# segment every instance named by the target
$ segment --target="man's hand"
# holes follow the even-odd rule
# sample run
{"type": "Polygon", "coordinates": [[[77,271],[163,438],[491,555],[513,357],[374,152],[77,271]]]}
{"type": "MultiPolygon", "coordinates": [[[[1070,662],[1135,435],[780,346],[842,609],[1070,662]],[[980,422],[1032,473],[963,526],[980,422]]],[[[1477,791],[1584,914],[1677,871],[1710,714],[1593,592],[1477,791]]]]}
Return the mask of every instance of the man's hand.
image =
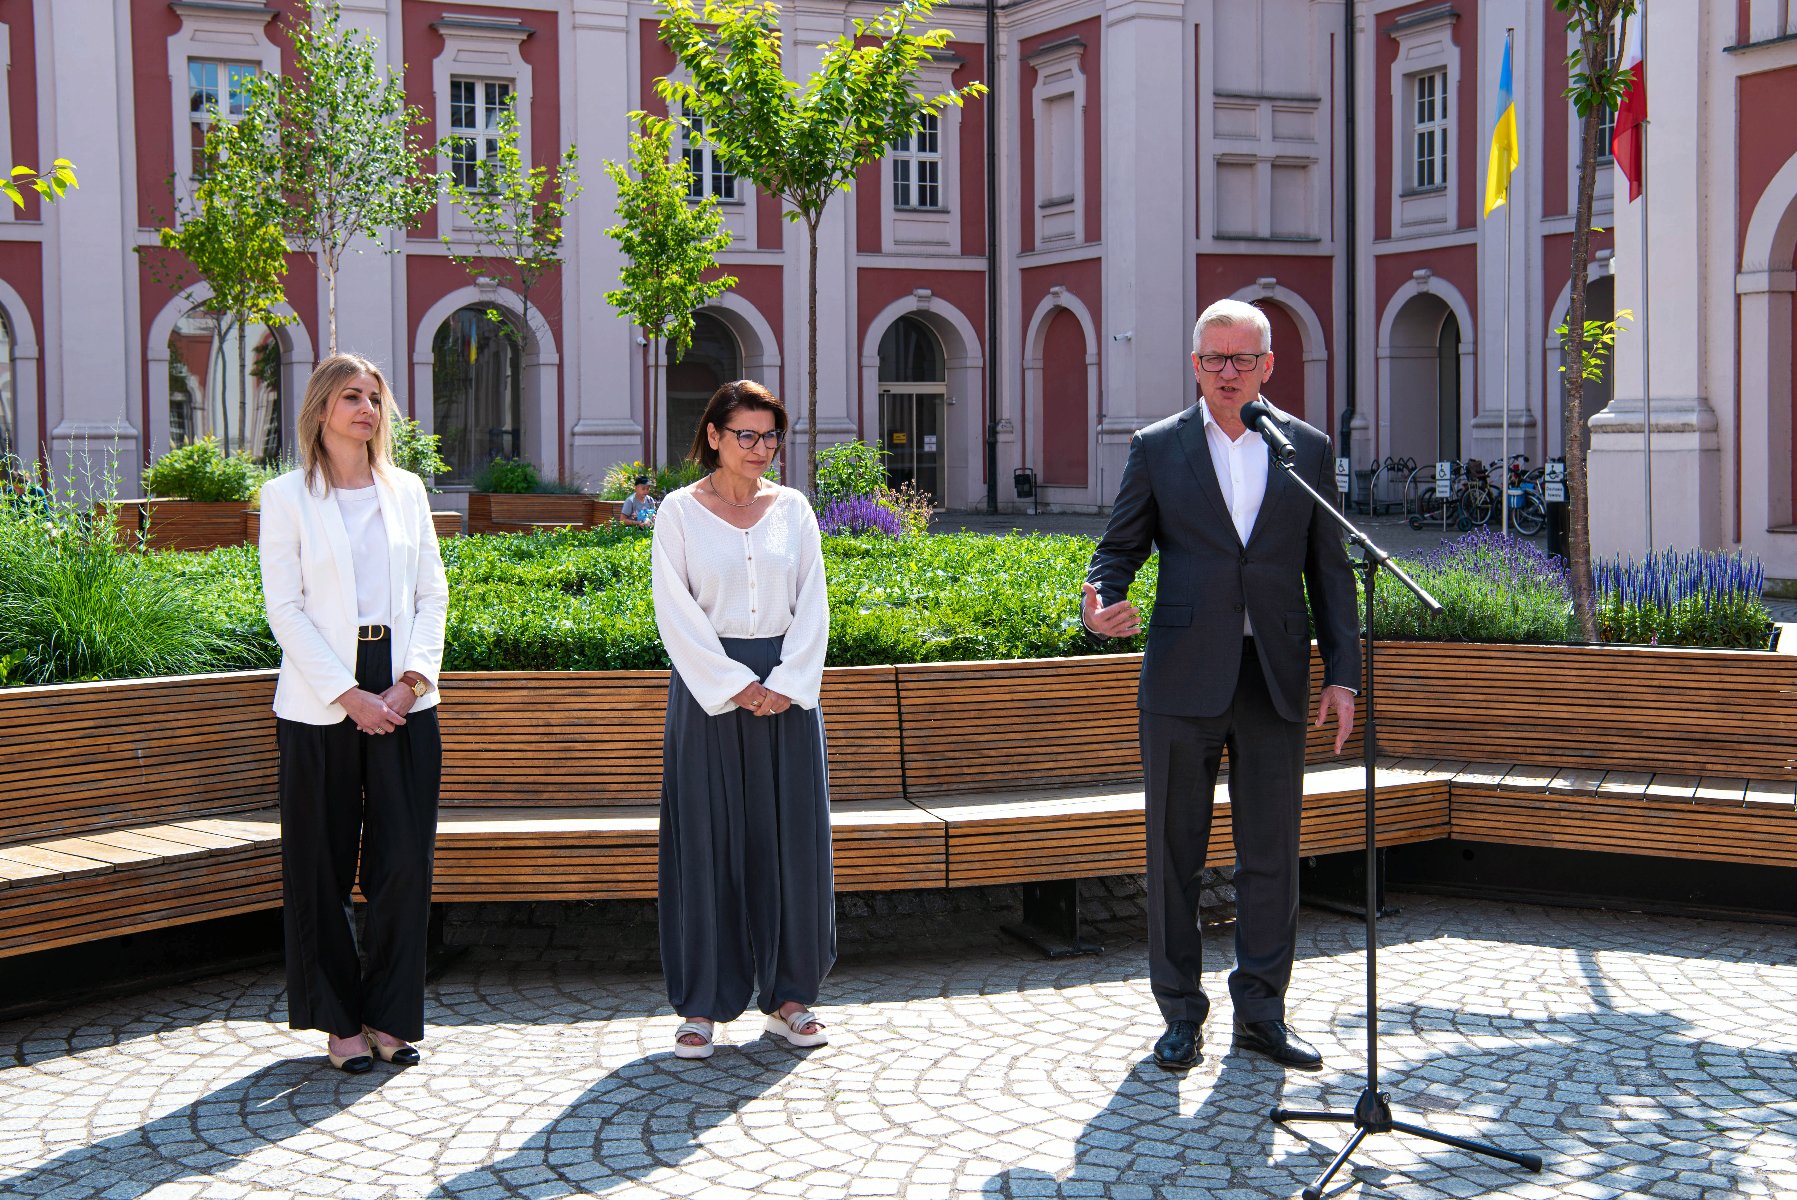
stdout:
{"type": "Polygon", "coordinates": [[[1333,710],[1337,719],[1337,734],[1334,745],[1335,754],[1340,754],[1353,731],[1357,698],[1350,689],[1337,685],[1331,685],[1324,688],[1320,694],[1316,724],[1318,728],[1324,727],[1328,716],[1333,710]]]}
{"type": "Polygon", "coordinates": [[[1110,638],[1130,638],[1140,631],[1140,611],[1126,599],[1107,606],[1101,606],[1099,594],[1092,583],[1087,582],[1082,585],[1082,620],[1087,629],[1098,635],[1110,638]]]}

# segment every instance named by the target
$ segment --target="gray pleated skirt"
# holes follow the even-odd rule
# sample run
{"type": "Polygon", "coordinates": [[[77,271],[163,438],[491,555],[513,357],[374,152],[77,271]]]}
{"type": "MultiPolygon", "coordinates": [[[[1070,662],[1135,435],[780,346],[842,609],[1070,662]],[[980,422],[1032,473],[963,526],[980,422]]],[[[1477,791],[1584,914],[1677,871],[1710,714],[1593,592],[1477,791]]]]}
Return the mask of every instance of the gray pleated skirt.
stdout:
{"type": "MultiPolygon", "coordinates": [[[[828,789],[823,726],[820,711],[793,706],[773,717],[757,717],[737,708],[712,717],[694,699],[676,671],[671,674],[666,723],[660,821],[659,927],[661,952],[670,1003],[678,1015],[724,1022],[743,1014],[752,998],[764,1014],[786,1002],[815,1003],[821,982],[835,961],[835,918],[828,789]]],[[[721,640],[726,653],[765,680],[780,660],[782,638],[721,640]]]]}

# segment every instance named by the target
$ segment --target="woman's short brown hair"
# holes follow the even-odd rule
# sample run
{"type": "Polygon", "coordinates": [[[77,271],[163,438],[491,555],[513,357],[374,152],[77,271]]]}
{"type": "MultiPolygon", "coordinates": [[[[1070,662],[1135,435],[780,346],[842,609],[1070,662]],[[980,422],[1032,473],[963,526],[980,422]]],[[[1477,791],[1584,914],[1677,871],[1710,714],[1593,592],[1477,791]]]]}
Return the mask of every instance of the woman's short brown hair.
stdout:
{"type": "Polygon", "coordinates": [[[753,380],[741,379],[724,384],[712,396],[698,425],[688,457],[708,471],[716,470],[720,465],[719,454],[709,443],[707,429],[714,426],[721,432],[727,428],[730,418],[740,410],[764,410],[774,414],[776,430],[784,435],[788,426],[787,414],[781,401],[763,386],[753,380]]]}

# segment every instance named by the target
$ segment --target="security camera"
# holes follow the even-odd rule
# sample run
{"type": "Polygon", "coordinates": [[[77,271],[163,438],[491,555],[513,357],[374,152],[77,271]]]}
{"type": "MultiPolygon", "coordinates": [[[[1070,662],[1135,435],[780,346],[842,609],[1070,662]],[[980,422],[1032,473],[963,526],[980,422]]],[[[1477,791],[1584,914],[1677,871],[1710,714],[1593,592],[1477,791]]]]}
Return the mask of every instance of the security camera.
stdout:
{"type": "Polygon", "coordinates": [[[1123,342],[1133,340],[1133,330],[1117,333],[1112,335],[1113,342],[1123,342]]]}

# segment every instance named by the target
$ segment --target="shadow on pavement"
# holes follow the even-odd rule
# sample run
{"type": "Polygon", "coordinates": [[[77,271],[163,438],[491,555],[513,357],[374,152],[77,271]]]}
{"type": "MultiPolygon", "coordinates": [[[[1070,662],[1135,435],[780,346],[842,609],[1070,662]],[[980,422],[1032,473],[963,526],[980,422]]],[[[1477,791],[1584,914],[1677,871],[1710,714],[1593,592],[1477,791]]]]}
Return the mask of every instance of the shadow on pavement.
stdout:
{"type": "Polygon", "coordinates": [[[110,1200],[133,1200],[167,1183],[218,1176],[248,1155],[292,1137],[337,1114],[380,1086],[393,1073],[380,1070],[357,1076],[337,1072],[316,1056],[274,1062],[173,1112],[124,1133],[69,1149],[26,1171],[0,1177],[0,1196],[26,1196],[50,1193],[106,1197],[110,1200]]]}
{"type": "Polygon", "coordinates": [[[695,1150],[702,1135],[736,1117],[743,1106],[773,1087],[797,1066],[804,1055],[767,1039],[721,1047],[711,1060],[682,1061],[667,1052],[629,1062],[602,1078],[510,1155],[439,1183],[431,1198],[453,1198],[492,1194],[497,1189],[507,1195],[528,1194],[533,1200],[600,1195],[681,1163],[695,1150]]]}

